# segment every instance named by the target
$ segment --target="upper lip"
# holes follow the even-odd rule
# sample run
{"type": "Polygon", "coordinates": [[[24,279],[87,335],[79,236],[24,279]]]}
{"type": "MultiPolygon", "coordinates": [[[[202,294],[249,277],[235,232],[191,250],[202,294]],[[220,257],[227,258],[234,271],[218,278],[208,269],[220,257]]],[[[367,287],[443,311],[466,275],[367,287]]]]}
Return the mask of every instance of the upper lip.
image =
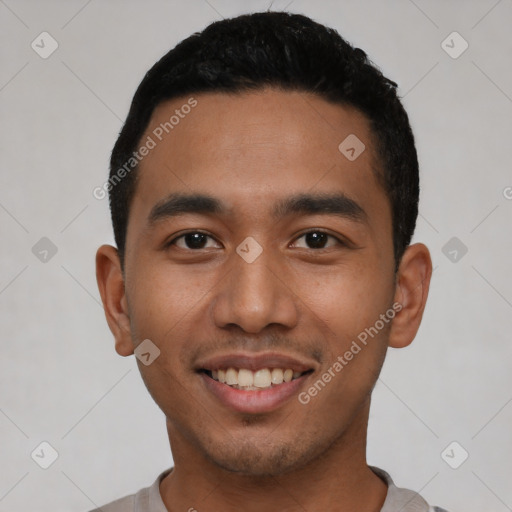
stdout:
{"type": "Polygon", "coordinates": [[[314,369],[315,365],[313,363],[305,361],[293,356],[271,352],[264,353],[232,353],[221,355],[217,355],[200,361],[196,366],[196,371],[205,370],[211,371],[214,370],[231,368],[244,369],[248,369],[254,371],[265,368],[273,368],[292,369],[293,371],[302,373],[314,369]]]}

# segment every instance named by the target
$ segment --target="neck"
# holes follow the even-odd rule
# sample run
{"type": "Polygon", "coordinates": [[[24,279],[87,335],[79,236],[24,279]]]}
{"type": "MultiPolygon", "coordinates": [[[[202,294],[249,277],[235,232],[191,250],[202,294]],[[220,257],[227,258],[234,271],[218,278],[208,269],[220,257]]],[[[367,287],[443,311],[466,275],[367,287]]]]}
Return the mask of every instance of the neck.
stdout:
{"type": "Polygon", "coordinates": [[[242,475],[225,470],[206,457],[182,435],[167,422],[174,463],[173,471],[160,483],[160,493],[168,511],[186,510],[209,511],[213,510],[255,512],[263,510],[279,510],[283,512],[312,512],[328,510],[357,510],[361,512],[379,512],[387,494],[386,484],[370,470],[366,462],[366,434],[369,404],[363,412],[337,440],[322,454],[304,466],[284,474],[265,476],[242,475]]]}

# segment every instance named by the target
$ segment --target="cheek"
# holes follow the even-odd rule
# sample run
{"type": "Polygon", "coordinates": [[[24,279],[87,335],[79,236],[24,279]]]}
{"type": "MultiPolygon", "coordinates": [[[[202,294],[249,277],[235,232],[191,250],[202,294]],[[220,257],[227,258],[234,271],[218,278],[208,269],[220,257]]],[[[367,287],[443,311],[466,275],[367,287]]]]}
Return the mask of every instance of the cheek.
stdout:
{"type": "MultiPolygon", "coordinates": [[[[329,389],[318,402],[326,401],[330,405],[324,404],[327,408],[336,407],[342,403],[349,410],[361,403],[362,398],[370,392],[380,371],[387,349],[387,340],[391,318],[386,317],[387,322],[381,321],[381,315],[386,313],[391,306],[393,295],[393,281],[389,274],[382,272],[377,265],[362,265],[358,268],[340,268],[321,279],[317,276],[313,285],[305,282],[301,293],[308,297],[305,301],[314,314],[317,323],[325,336],[324,357],[321,373],[318,377],[329,381],[329,389]]],[[[321,389],[321,383],[316,387],[321,389]]]]}
{"type": "Polygon", "coordinates": [[[308,307],[322,323],[329,338],[336,337],[336,343],[342,347],[366,328],[372,326],[391,305],[394,292],[392,276],[389,272],[385,273],[376,265],[365,264],[362,261],[360,265],[352,266],[341,266],[322,273],[318,272],[302,280],[301,284],[297,282],[297,293],[308,307]]]}
{"type": "Polygon", "coordinates": [[[186,325],[187,316],[203,306],[204,301],[208,300],[208,291],[214,287],[215,281],[214,277],[208,273],[193,272],[191,268],[172,266],[169,262],[150,261],[137,264],[137,272],[132,277],[128,291],[131,313],[132,329],[137,338],[154,336],[155,340],[168,338],[172,333],[180,332],[186,325]]]}

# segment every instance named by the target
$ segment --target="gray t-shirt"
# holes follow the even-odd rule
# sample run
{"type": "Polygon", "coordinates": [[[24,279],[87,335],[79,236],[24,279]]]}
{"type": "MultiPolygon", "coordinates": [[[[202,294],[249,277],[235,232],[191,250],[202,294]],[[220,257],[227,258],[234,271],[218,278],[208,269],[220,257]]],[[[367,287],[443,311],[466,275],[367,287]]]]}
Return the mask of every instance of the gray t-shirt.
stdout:
{"type": "MultiPolygon", "coordinates": [[[[99,508],[95,509],[89,512],[168,512],[162,500],[159,490],[159,486],[161,481],[173,468],[166,470],[160,474],[151,486],[140,490],[135,494],[130,495],[112,502],[99,508]]],[[[375,467],[370,468],[388,484],[388,490],[386,499],[380,512],[448,512],[438,507],[429,506],[425,500],[417,493],[409,490],[396,487],[391,478],[385,471],[375,467]]]]}

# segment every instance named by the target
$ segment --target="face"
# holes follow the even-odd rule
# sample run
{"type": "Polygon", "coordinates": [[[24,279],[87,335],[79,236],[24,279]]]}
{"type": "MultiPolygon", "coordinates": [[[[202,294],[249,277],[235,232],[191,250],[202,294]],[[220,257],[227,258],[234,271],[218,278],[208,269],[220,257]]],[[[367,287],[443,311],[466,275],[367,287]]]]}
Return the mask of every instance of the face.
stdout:
{"type": "Polygon", "coordinates": [[[171,439],[180,439],[198,455],[224,469],[254,475],[275,475],[299,468],[321,456],[355,426],[363,428],[370,395],[387,349],[396,292],[390,203],[376,178],[378,160],[367,120],[361,113],[304,93],[269,90],[234,95],[195,94],[197,105],[166,133],[160,127],[188,101],[188,97],[165,102],[156,109],[142,142],[149,136],[157,143],[140,163],[137,186],[130,211],[126,244],[123,306],[130,332],[116,336],[118,352],[127,355],[146,338],[161,351],[150,365],[138,364],[147,388],[166,416],[171,439]],[[365,145],[365,149],[355,160],[347,158],[337,146],[352,133],[365,145]]]}

